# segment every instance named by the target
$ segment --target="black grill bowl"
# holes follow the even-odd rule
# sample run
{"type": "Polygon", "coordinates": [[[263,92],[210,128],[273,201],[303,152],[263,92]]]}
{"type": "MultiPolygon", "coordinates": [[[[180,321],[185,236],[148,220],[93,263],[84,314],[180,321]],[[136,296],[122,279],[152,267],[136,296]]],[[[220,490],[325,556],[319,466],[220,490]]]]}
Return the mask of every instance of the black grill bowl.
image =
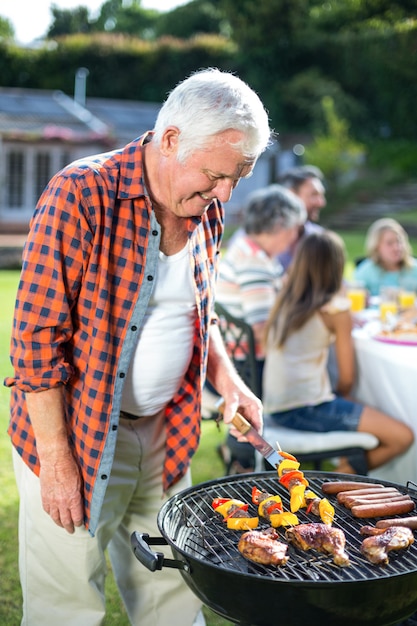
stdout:
{"type": "MultiPolygon", "coordinates": [[[[263,472],[222,478],[192,487],[170,498],[162,507],[158,516],[158,526],[163,538],[151,538],[134,533],[132,537],[133,550],[140,561],[152,570],[168,567],[177,567],[188,586],[201,601],[219,615],[235,623],[250,626],[270,626],[275,623],[290,626],[386,626],[403,620],[417,610],[417,542],[405,550],[390,553],[389,564],[385,566],[373,566],[360,555],[359,547],[364,537],[359,532],[362,525],[375,524],[375,520],[360,520],[353,518],[349,510],[337,504],[335,497],[328,496],[337,511],[334,526],[342,529],[346,536],[346,548],[352,564],[343,568],[333,564],[332,558],[313,551],[303,552],[289,545],[289,562],[283,567],[268,567],[251,563],[242,557],[236,548],[241,532],[228,530],[221,518],[212,508],[211,503],[215,497],[234,497],[250,503],[252,486],[281,495],[285,509],[289,510],[288,492],[279,485],[275,472],[263,472]],[[164,559],[162,554],[146,551],[144,545],[169,544],[175,560],[164,559]]],[[[322,497],[321,484],[327,480],[355,480],[372,483],[377,482],[366,477],[306,471],[305,476],[314,492],[322,497]]],[[[387,486],[393,486],[417,500],[417,492],[386,481],[377,481],[387,486]]],[[[318,518],[300,511],[298,515],[300,523],[317,522],[318,518]]],[[[285,530],[279,529],[281,539],[285,542],[285,530]]]]}

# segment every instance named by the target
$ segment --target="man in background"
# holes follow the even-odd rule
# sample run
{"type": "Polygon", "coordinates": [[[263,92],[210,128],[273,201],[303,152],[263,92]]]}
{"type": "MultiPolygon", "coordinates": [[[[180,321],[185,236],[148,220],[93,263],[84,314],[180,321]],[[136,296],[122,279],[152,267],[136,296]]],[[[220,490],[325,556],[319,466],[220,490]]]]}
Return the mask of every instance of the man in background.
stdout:
{"type": "Polygon", "coordinates": [[[320,210],[326,206],[324,179],[323,174],[319,168],[311,165],[304,166],[298,166],[287,170],[279,177],[277,182],[290,190],[302,200],[305,206],[307,214],[307,219],[305,223],[300,226],[298,237],[285,252],[279,255],[278,259],[286,272],[292,260],[296,248],[299,242],[305,235],[323,229],[318,223],[320,216],[320,210]]]}

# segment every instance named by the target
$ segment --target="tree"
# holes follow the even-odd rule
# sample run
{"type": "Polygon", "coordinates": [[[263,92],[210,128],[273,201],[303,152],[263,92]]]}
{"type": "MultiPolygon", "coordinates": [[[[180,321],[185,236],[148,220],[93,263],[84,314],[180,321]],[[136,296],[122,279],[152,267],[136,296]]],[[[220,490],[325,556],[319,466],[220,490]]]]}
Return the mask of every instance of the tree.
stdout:
{"type": "Polygon", "coordinates": [[[0,39],[13,39],[15,34],[15,32],[13,26],[11,22],[8,18],[4,18],[0,16],[0,39]]]}
{"type": "Polygon", "coordinates": [[[316,134],[313,143],[307,146],[305,153],[306,162],[314,163],[322,170],[328,180],[340,184],[349,181],[358,167],[363,161],[365,154],[364,146],[350,138],[348,122],[338,116],[335,110],[333,99],[329,95],[321,98],[325,122],[325,130],[316,134]]]}
{"type": "Polygon", "coordinates": [[[160,12],[154,10],[142,8],[140,0],[131,0],[128,3],[124,0],[108,0],[101,6],[99,18],[92,24],[93,31],[102,31],[118,33],[123,33],[136,36],[145,39],[149,39],[154,37],[155,26],[160,12]]]}
{"type": "Polygon", "coordinates": [[[393,25],[403,20],[411,18],[417,18],[417,5],[415,0],[339,0],[331,4],[327,3],[320,3],[311,10],[311,17],[317,29],[331,33],[339,32],[371,30],[393,25]]]}
{"type": "Polygon", "coordinates": [[[59,36],[80,33],[86,33],[91,31],[91,28],[89,20],[89,11],[87,7],[83,6],[79,6],[72,10],[66,9],[61,9],[56,5],[51,5],[51,12],[53,19],[52,23],[47,32],[47,37],[51,38],[59,36]]]}
{"type": "Polygon", "coordinates": [[[156,36],[169,35],[180,38],[187,39],[196,34],[207,33],[226,35],[230,35],[230,25],[219,5],[219,2],[215,0],[192,0],[192,1],[160,15],[156,23],[156,36]]]}

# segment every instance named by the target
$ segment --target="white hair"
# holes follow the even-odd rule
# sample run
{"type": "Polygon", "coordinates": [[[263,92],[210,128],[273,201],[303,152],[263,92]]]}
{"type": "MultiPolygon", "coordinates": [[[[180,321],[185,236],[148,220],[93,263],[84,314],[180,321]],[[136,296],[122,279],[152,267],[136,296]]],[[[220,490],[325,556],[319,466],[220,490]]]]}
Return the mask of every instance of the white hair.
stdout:
{"type": "Polygon", "coordinates": [[[166,127],[175,126],[180,130],[178,160],[182,162],[193,152],[204,147],[212,137],[227,130],[236,130],[244,133],[244,139],[236,145],[245,157],[256,159],[269,146],[271,135],[267,113],[258,95],[244,82],[235,75],[212,68],[196,72],[176,86],[170,94],[160,110],[154,128],[154,142],[159,144],[166,127]]]}

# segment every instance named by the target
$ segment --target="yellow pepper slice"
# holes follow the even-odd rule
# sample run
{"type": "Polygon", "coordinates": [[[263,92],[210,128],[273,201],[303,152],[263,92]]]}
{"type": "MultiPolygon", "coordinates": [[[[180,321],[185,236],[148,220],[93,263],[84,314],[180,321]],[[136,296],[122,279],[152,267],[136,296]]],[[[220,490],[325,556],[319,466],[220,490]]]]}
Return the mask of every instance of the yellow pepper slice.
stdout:
{"type": "Polygon", "coordinates": [[[282,508],[282,500],[280,496],[279,495],[275,495],[273,496],[269,496],[258,505],[258,514],[263,517],[269,517],[270,513],[268,515],[268,508],[272,507],[274,503],[278,503],[281,507],[282,508]]]}
{"type": "Polygon", "coordinates": [[[327,499],[324,498],[319,501],[319,514],[322,521],[327,525],[331,526],[333,522],[335,514],[335,509],[327,499]]]}
{"type": "Polygon", "coordinates": [[[299,469],[300,465],[298,461],[290,459],[284,459],[284,460],[280,462],[277,469],[278,473],[278,476],[281,477],[284,471],[287,470],[295,470],[299,469]]]}
{"type": "Polygon", "coordinates": [[[305,498],[304,496],[306,488],[306,485],[302,484],[298,484],[291,488],[290,497],[290,509],[292,513],[296,512],[303,506],[305,502],[305,498]]]}
{"type": "Polygon", "coordinates": [[[239,500],[235,499],[231,499],[226,502],[218,506],[215,510],[216,512],[220,513],[223,517],[227,517],[229,513],[231,507],[235,505],[240,508],[245,506],[245,503],[239,500]]]}
{"type": "Polygon", "coordinates": [[[258,527],[259,523],[259,518],[257,517],[250,518],[244,517],[228,517],[226,521],[228,529],[235,530],[245,530],[254,529],[258,527]]]}
{"type": "Polygon", "coordinates": [[[299,520],[295,514],[290,512],[284,512],[280,513],[275,513],[270,516],[270,521],[271,525],[275,528],[282,526],[294,526],[299,524],[299,520]]]}

